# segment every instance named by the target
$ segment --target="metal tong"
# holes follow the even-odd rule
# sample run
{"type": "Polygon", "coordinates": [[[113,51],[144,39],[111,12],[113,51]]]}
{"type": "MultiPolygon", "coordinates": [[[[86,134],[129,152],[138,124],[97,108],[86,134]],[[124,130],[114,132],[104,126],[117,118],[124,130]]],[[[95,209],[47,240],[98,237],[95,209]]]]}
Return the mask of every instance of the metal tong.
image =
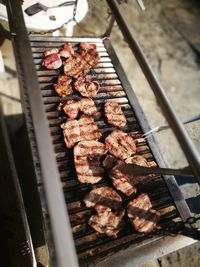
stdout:
{"type": "MultiPolygon", "coordinates": [[[[149,137],[155,133],[169,128],[171,127],[167,125],[161,125],[163,126],[158,126],[151,130],[143,134],[142,137],[145,139],[149,137]]],[[[186,124],[199,120],[200,120],[200,114],[198,115],[192,117],[192,118],[185,120],[181,123],[186,124]]]]}
{"type": "Polygon", "coordinates": [[[194,175],[190,169],[176,169],[168,168],[150,167],[145,167],[134,164],[124,164],[120,169],[123,173],[128,174],[130,177],[143,176],[150,174],[151,174],[170,175],[192,177],[194,177],[194,175]]]}

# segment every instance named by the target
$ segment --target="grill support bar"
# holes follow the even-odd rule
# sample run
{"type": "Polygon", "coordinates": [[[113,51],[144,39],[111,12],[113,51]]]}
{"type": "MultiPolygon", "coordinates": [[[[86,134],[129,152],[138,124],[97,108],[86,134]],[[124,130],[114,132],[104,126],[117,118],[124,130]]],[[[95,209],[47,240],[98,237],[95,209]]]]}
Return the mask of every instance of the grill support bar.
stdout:
{"type": "Polygon", "coordinates": [[[138,62],[144,74],[152,89],[169,124],[173,130],[176,137],[181,146],[190,165],[194,173],[198,180],[200,185],[200,157],[198,152],[183,125],[179,119],[172,106],[165,92],[152,70],[139,44],[130,31],[120,11],[118,6],[114,0],[106,0],[112,12],[125,39],[128,43],[131,50],[138,62]]]}
{"type": "MultiPolygon", "coordinates": [[[[22,98],[26,95],[26,99],[22,99],[25,113],[27,113],[27,107],[29,107],[31,111],[33,124],[36,140],[38,146],[37,148],[41,164],[41,168],[49,214],[51,219],[51,226],[55,249],[56,263],[52,264],[55,266],[64,267],[67,265],[71,267],[78,267],[78,262],[74,246],[69,219],[68,216],[59,177],[51,141],[49,129],[44,110],[36,73],[34,64],[32,58],[32,54],[28,37],[24,22],[20,1],[13,1],[5,0],[9,19],[9,22],[16,59],[18,75],[21,82],[20,86],[22,98]]],[[[28,118],[28,114],[24,115],[28,118]]]]}

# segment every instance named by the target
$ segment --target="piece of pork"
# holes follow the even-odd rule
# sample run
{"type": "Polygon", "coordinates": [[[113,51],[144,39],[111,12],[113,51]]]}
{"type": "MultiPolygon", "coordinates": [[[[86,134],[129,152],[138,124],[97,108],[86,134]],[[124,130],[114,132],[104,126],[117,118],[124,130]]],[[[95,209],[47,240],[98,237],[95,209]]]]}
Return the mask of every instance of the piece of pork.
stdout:
{"type": "Polygon", "coordinates": [[[82,115],[79,120],[79,124],[80,130],[81,140],[88,140],[86,141],[93,140],[98,140],[102,135],[101,131],[100,131],[96,122],[95,122],[93,117],[85,116],[87,115],[82,115]]]}
{"type": "Polygon", "coordinates": [[[68,119],[65,123],[61,124],[61,128],[63,129],[64,140],[67,148],[72,148],[76,143],[80,141],[80,133],[79,122],[76,120],[72,119],[68,119]]]}
{"type": "Polygon", "coordinates": [[[124,160],[130,157],[135,154],[136,154],[136,140],[135,140],[128,134],[120,130],[116,130],[106,137],[105,142],[107,148],[110,153],[116,157],[120,159],[124,160]]]}
{"type": "Polygon", "coordinates": [[[74,56],[74,51],[71,43],[65,43],[63,48],[61,49],[59,53],[61,57],[66,58],[68,58],[72,56],[73,54],[74,56]]]}
{"type": "Polygon", "coordinates": [[[109,123],[117,127],[122,128],[126,125],[127,121],[123,112],[120,106],[117,102],[112,102],[108,101],[110,102],[106,102],[104,106],[105,114],[106,117],[108,122],[109,123]]]}
{"type": "Polygon", "coordinates": [[[144,233],[151,232],[156,226],[160,218],[160,213],[153,209],[151,209],[152,207],[151,201],[146,193],[143,193],[128,203],[127,208],[127,213],[130,220],[132,224],[134,229],[139,232],[144,233]]]}
{"type": "Polygon", "coordinates": [[[80,77],[75,81],[73,85],[75,90],[77,90],[82,96],[87,97],[91,97],[89,98],[96,96],[100,88],[100,86],[98,82],[96,82],[92,81],[84,76],[83,76],[81,77],[80,77]]]}
{"type": "Polygon", "coordinates": [[[65,97],[73,93],[73,90],[71,84],[70,84],[72,80],[71,78],[65,75],[62,75],[58,77],[57,84],[54,84],[54,88],[58,95],[63,98],[64,97],[65,97]]]}
{"type": "Polygon", "coordinates": [[[51,54],[50,54],[44,58],[42,62],[42,66],[46,67],[48,69],[57,69],[61,67],[62,65],[62,61],[59,54],[57,53],[53,53],[51,54]]]}

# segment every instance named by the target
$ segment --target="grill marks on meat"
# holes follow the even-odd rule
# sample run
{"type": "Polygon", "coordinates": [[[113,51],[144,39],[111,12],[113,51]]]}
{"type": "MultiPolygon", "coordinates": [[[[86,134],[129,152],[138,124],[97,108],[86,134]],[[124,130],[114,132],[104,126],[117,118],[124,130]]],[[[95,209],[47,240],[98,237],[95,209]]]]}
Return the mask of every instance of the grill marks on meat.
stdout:
{"type": "Polygon", "coordinates": [[[65,122],[66,123],[61,124],[61,128],[63,129],[64,140],[67,148],[69,148],[73,147],[76,143],[80,141],[80,134],[79,121],[70,119],[65,122]]]}
{"type": "Polygon", "coordinates": [[[98,82],[96,82],[92,81],[84,76],[83,77],[79,77],[74,83],[73,85],[76,91],[77,90],[82,96],[87,97],[93,97],[98,93],[100,86],[98,82]]]}
{"type": "Polygon", "coordinates": [[[120,130],[115,130],[105,139],[105,143],[108,150],[111,154],[120,159],[124,160],[130,157],[135,154],[136,154],[136,140],[135,140],[128,134],[120,130]]]}
{"type": "Polygon", "coordinates": [[[122,128],[126,125],[127,121],[121,108],[119,104],[115,102],[106,102],[104,106],[105,114],[105,115],[107,118],[108,123],[109,123],[117,127],[122,128]]]}
{"type": "Polygon", "coordinates": [[[136,198],[128,203],[127,208],[127,213],[130,220],[132,224],[134,229],[139,232],[144,233],[151,232],[156,226],[160,218],[160,213],[153,209],[151,209],[152,207],[151,201],[146,193],[143,193],[136,198]]]}
{"type": "Polygon", "coordinates": [[[102,134],[97,125],[95,121],[94,122],[94,118],[86,116],[87,115],[82,115],[80,119],[79,120],[79,124],[80,130],[81,140],[88,140],[86,141],[93,140],[98,140],[102,135],[102,134]]]}
{"type": "Polygon", "coordinates": [[[97,141],[82,141],[77,144],[74,149],[74,160],[76,171],[78,178],[78,180],[82,183],[87,183],[94,184],[98,182],[103,178],[104,172],[104,168],[101,166],[100,159],[107,151],[104,144],[97,141]]]}
{"type": "Polygon", "coordinates": [[[70,84],[72,80],[70,77],[63,75],[62,75],[58,77],[57,84],[54,84],[54,88],[57,93],[60,97],[65,97],[73,93],[73,90],[71,84],[70,84]]]}
{"type": "MultiPolygon", "coordinates": [[[[137,155],[134,155],[134,156],[125,160],[125,162],[117,159],[116,158],[111,156],[113,158],[108,158],[106,163],[109,174],[114,186],[120,191],[129,196],[136,193],[138,189],[135,187],[139,184],[148,182],[152,179],[151,176],[137,176],[133,179],[128,175],[123,172],[123,168],[127,167],[125,163],[131,163],[136,164],[142,166],[149,167],[153,165],[154,163],[152,162],[150,163],[146,161],[146,159],[141,156],[137,155]],[[109,169],[109,164],[111,161],[111,165],[109,169]]],[[[103,163],[103,165],[106,160],[106,158],[103,163]]]]}
{"type": "Polygon", "coordinates": [[[98,53],[96,49],[96,45],[95,44],[91,44],[81,43],[79,48],[80,54],[76,53],[72,54],[70,58],[67,59],[64,63],[64,72],[65,74],[76,78],[79,76],[83,75],[85,71],[96,65],[99,61],[100,58],[98,53]]]}
{"type": "Polygon", "coordinates": [[[112,188],[106,186],[104,187],[96,188],[92,190],[89,194],[87,194],[84,200],[85,203],[87,207],[92,207],[96,210],[97,214],[92,216],[89,220],[89,225],[96,231],[102,234],[107,234],[105,235],[112,237],[110,236],[116,237],[120,229],[120,225],[125,212],[122,208],[121,203],[122,203],[122,199],[121,198],[112,188]]]}
{"type": "Polygon", "coordinates": [[[64,46],[60,51],[59,53],[61,57],[68,58],[73,55],[74,55],[74,51],[72,47],[72,44],[71,43],[67,43],[65,44],[64,45],[64,46]]]}
{"type": "Polygon", "coordinates": [[[66,122],[61,125],[61,127],[63,130],[64,137],[65,143],[67,148],[70,148],[74,146],[77,142],[82,141],[98,140],[102,135],[102,134],[97,125],[92,117],[89,117],[84,115],[78,120],[72,119],[68,119],[66,122]]]}
{"type": "MultiPolygon", "coordinates": [[[[77,117],[79,112],[80,111],[84,113],[86,115],[90,115],[97,116],[98,114],[98,112],[94,102],[91,98],[83,98],[79,100],[70,100],[63,106],[63,110],[67,116],[68,114],[68,116],[73,119],[77,117]]],[[[60,108],[61,107],[58,107],[58,111],[60,108]]]]}

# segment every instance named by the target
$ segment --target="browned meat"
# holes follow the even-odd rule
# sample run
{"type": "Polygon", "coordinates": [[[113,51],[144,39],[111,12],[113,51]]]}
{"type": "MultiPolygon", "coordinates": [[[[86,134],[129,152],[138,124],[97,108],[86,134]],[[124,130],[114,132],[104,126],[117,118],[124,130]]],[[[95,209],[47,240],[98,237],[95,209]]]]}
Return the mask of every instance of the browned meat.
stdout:
{"type": "Polygon", "coordinates": [[[80,102],[77,100],[69,100],[63,107],[63,111],[64,111],[66,115],[68,115],[71,119],[75,119],[77,117],[80,107],[80,102]]]}
{"type": "Polygon", "coordinates": [[[115,102],[106,102],[104,107],[105,111],[105,116],[107,117],[108,123],[109,123],[117,127],[122,128],[126,125],[127,121],[123,113],[119,104],[115,102]]]}
{"type": "Polygon", "coordinates": [[[76,143],[80,141],[80,131],[79,124],[77,120],[68,119],[65,123],[61,124],[61,128],[63,129],[64,140],[67,148],[69,148],[73,147],[76,143]]]}
{"type": "MultiPolygon", "coordinates": [[[[91,115],[96,116],[98,115],[98,112],[94,102],[91,98],[83,98],[80,100],[70,100],[64,105],[62,105],[63,109],[63,110],[69,117],[73,119],[76,118],[79,112],[80,111],[87,115],[91,115]]],[[[60,110],[60,106],[59,104],[58,110],[60,110]]]]}
{"type": "Polygon", "coordinates": [[[72,47],[72,44],[70,43],[66,43],[62,49],[61,49],[59,53],[61,57],[68,58],[72,55],[74,55],[74,51],[72,47]]]}
{"type": "Polygon", "coordinates": [[[137,191],[137,189],[135,185],[129,176],[123,173],[120,169],[124,164],[124,162],[120,160],[118,160],[117,164],[109,172],[109,177],[110,177],[112,181],[114,186],[120,191],[127,195],[127,196],[131,196],[131,195],[136,193],[137,191]]]}
{"type": "Polygon", "coordinates": [[[91,216],[89,220],[89,224],[93,229],[99,233],[104,234],[110,237],[117,237],[117,235],[120,230],[120,224],[125,213],[125,211],[124,210],[112,211],[110,209],[106,209],[100,214],[91,216]]]}
{"type": "Polygon", "coordinates": [[[121,206],[122,200],[118,193],[114,191],[111,187],[103,186],[105,187],[96,188],[89,192],[85,197],[84,201],[87,207],[94,207],[97,213],[97,215],[92,215],[89,221],[89,225],[98,232],[101,233],[105,234],[108,236],[112,236],[117,237],[120,228],[120,224],[125,213],[121,206]]]}
{"type": "Polygon", "coordinates": [[[102,135],[102,134],[97,125],[95,121],[94,122],[94,118],[86,116],[87,115],[82,115],[80,119],[79,120],[79,124],[80,130],[81,140],[88,140],[86,141],[93,140],[98,140],[102,135]]]}
{"type": "Polygon", "coordinates": [[[123,160],[128,158],[135,154],[136,152],[136,142],[131,136],[124,132],[120,130],[115,130],[105,139],[105,143],[108,150],[111,154],[123,160]]]}
{"type": "Polygon", "coordinates": [[[82,56],[76,53],[73,55],[64,62],[64,71],[65,75],[66,75],[77,78],[78,76],[83,75],[84,71],[89,68],[89,65],[83,60],[82,56]]]}
{"type": "Polygon", "coordinates": [[[96,50],[96,44],[87,43],[85,42],[81,42],[79,45],[79,50],[81,54],[85,54],[87,51],[93,49],[91,50],[96,50]]]}
{"type": "Polygon", "coordinates": [[[104,174],[104,169],[101,165],[100,160],[101,156],[105,154],[107,152],[105,148],[105,145],[97,141],[82,141],[77,144],[74,149],[74,161],[78,179],[81,183],[87,183],[94,184],[101,180],[104,174]]]}
{"type": "Polygon", "coordinates": [[[84,76],[83,77],[79,77],[74,83],[74,87],[82,96],[87,97],[93,97],[97,94],[100,87],[99,83],[98,82],[94,82],[84,76]]]}
{"type": "Polygon", "coordinates": [[[57,53],[52,53],[47,56],[45,58],[42,62],[42,66],[46,67],[48,69],[57,69],[61,67],[62,65],[62,61],[59,54],[57,53]]]}
{"type": "Polygon", "coordinates": [[[85,196],[84,201],[87,207],[94,207],[97,211],[97,212],[101,210],[102,206],[108,208],[116,210],[117,210],[123,207],[120,205],[122,204],[122,200],[119,194],[114,190],[111,187],[106,186],[102,187],[96,188],[92,190],[85,196]]]}
{"type": "Polygon", "coordinates": [[[59,76],[58,79],[57,84],[54,84],[54,88],[57,93],[60,97],[66,97],[68,95],[72,94],[73,92],[72,86],[70,84],[72,80],[71,78],[65,75],[61,75],[63,76],[59,76]]]}
{"type": "Polygon", "coordinates": [[[55,54],[59,52],[60,51],[56,48],[51,48],[53,49],[49,49],[44,52],[44,56],[46,57],[50,55],[51,54],[55,54]]]}
{"type": "Polygon", "coordinates": [[[150,232],[155,228],[160,217],[160,213],[153,209],[151,209],[152,207],[151,201],[146,193],[143,193],[128,203],[127,208],[127,213],[130,220],[135,230],[142,233],[150,232]]]}
{"type": "Polygon", "coordinates": [[[80,111],[87,115],[90,115],[97,116],[98,114],[97,108],[94,102],[91,98],[82,98],[80,101],[80,111]]]}

